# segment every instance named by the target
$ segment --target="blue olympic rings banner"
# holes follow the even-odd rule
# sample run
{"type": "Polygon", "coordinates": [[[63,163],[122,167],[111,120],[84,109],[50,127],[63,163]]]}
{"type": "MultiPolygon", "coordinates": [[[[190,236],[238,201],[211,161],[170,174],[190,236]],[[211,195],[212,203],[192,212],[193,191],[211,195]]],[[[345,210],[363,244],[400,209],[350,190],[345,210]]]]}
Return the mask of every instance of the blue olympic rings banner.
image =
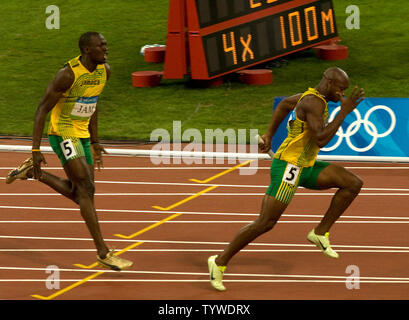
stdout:
{"type": "MultiPolygon", "coordinates": [[[[332,140],[320,151],[319,155],[350,156],[402,157],[409,157],[409,98],[365,98],[352,113],[348,115],[332,140]]],[[[272,143],[272,150],[275,152],[287,135],[287,128],[288,116],[278,129],[272,143]]],[[[328,106],[329,108],[329,122],[332,121],[340,109],[339,103],[337,104],[330,102],[328,106]]],[[[283,98],[277,96],[274,100],[274,109],[283,98]]]]}

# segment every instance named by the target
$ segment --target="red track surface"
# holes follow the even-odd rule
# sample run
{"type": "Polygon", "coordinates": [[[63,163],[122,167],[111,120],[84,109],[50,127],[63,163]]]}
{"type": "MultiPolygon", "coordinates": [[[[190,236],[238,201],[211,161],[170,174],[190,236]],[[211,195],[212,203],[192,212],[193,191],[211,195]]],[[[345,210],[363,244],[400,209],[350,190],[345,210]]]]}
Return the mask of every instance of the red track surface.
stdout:
{"type": "MultiPolygon", "coordinates": [[[[340,254],[340,259],[330,259],[307,242],[306,235],[316,225],[327,208],[334,190],[315,192],[299,189],[287,211],[273,230],[259,238],[232,259],[225,276],[226,292],[217,292],[208,283],[207,258],[223,249],[240,228],[256,218],[263,195],[269,182],[269,161],[259,161],[260,170],[254,175],[242,175],[239,168],[201,185],[188,179],[207,179],[235,165],[229,164],[195,165],[195,167],[218,167],[213,169],[193,169],[194,166],[176,165],[154,166],[148,158],[105,156],[105,170],[96,173],[96,204],[103,234],[109,245],[119,250],[125,249],[122,256],[135,262],[130,271],[112,272],[96,266],[89,270],[80,268],[74,264],[90,265],[95,263],[95,249],[76,205],[37,181],[17,181],[9,186],[0,180],[0,299],[34,299],[33,294],[56,300],[114,299],[129,300],[156,299],[210,300],[343,299],[406,299],[409,288],[409,238],[408,234],[409,190],[407,186],[409,166],[403,164],[343,163],[364,180],[364,188],[383,188],[383,190],[364,189],[352,205],[331,231],[331,243],[340,254]],[[59,289],[47,289],[46,281],[50,274],[44,269],[51,265],[59,266],[61,280],[59,289]],[[347,289],[346,281],[350,275],[346,270],[351,264],[360,268],[360,289],[347,289]],[[133,239],[122,239],[115,234],[129,235],[139,232],[133,239]],[[172,205],[171,209],[163,212],[151,206],[167,207],[172,205]],[[151,182],[160,184],[127,184],[123,182],[151,182]],[[218,186],[202,194],[196,195],[212,185],[218,186]],[[45,249],[73,249],[70,251],[49,251],[45,249]],[[163,169],[177,166],[185,169],[163,169]],[[170,182],[190,185],[168,185],[170,182]],[[138,167],[143,169],[123,169],[126,167],[138,167]],[[243,187],[221,185],[248,185],[243,187]]],[[[27,158],[28,154],[1,152],[0,157],[0,176],[5,177],[8,171],[27,158]]],[[[64,175],[55,155],[46,154],[49,170],[58,175],[64,175]]]]}

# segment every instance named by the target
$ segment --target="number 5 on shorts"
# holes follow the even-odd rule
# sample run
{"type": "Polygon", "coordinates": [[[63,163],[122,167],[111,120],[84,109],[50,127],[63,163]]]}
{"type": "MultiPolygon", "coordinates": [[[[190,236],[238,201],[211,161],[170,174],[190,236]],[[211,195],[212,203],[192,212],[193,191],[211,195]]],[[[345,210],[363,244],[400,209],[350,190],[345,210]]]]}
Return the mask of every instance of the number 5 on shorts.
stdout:
{"type": "Polygon", "coordinates": [[[300,172],[300,167],[290,164],[288,164],[285,171],[283,178],[283,181],[288,183],[292,185],[295,185],[298,179],[298,176],[300,172]]]}
{"type": "Polygon", "coordinates": [[[60,144],[62,150],[66,160],[67,160],[77,155],[73,144],[71,139],[67,139],[63,141],[60,144]]]}

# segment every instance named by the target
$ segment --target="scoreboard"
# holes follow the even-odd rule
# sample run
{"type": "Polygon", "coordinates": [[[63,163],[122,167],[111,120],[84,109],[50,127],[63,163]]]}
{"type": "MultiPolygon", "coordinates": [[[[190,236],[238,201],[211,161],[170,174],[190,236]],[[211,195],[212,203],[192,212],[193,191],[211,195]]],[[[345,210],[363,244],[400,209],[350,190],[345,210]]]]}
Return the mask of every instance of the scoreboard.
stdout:
{"type": "Polygon", "coordinates": [[[192,79],[210,79],[301,50],[334,40],[339,39],[336,24],[335,14],[332,0],[184,0],[184,12],[186,27],[181,32],[187,31],[186,39],[187,47],[186,60],[190,68],[185,69],[191,73],[192,79]]]}

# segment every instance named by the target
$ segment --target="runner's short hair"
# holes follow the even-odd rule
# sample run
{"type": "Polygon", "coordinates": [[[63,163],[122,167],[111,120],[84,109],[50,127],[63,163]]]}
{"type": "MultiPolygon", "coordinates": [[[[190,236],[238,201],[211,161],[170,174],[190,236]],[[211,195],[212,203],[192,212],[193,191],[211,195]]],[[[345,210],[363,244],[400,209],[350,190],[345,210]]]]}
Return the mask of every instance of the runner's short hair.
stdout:
{"type": "Polygon", "coordinates": [[[91,39],[95,36],[99,36],[100,34],[100,33],[92,31],[90,31],[85,33],[80,36],[78,45],[81,52],[82,54],[84,51],[85,47],[89,45],[91,39]]]}

